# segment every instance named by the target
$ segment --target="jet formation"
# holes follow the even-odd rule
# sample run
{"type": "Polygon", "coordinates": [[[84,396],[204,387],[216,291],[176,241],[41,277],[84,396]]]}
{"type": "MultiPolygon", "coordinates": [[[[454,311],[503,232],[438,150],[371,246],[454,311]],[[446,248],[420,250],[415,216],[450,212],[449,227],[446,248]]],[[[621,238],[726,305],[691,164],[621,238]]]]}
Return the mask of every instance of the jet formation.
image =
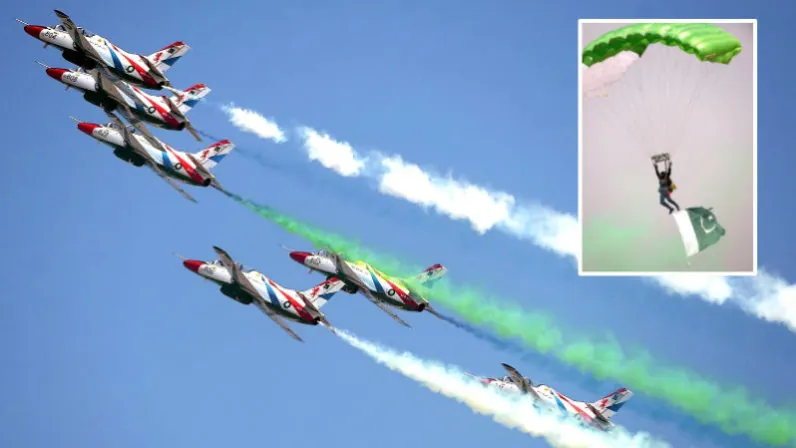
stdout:
{"type": "Polygon", "coordinates": [[[203,140],[186,115],[212,90],[204,84],[196,84],[184,90],[175,89],[166,74],[191,48],[183,42],[177,41],[149,55],[136,54],[121,48],[108,39],[75,24],[68,14],[58,10],[54,10],[59,23],[53,26],[32,25],[18,19],[27,34],[44,43],[44,48],[56,48],[65,60],[76,65],[72,68],[53,67],[38,61],[49,77],[82,94],[85,101],[103,110],[109,120],[106,124],[93,123],[72,117],[77,123],[77,129],[100,142],[112,147],[114,156],[136,167],[147,166],[188,200],[196,202],[195,198],[181,185],[212,187],[226,193],[211,170],[233,150],[236,145],[224,139],[195,152],[177,150],[152,134],[146,124],[165,130],[189,132],[198,142],[203,140]],[[117,114],[121,115],[128,123],[123,122],[117,114]],[[167,96],[164,91],[172,93],[167,96]]]}
{"type": "MultiPolygon", "coordinates": [[[[54,10],[59,23],[53,26],[31,25],[19,19],[28,35],[61,52],[63,58],[75,66],[71,68],[53,67],[38,61],[49,77],[82,94],[85,101],[101,109],[109,120],[105,125],[73,118],[79,131],[112,148],[115,157],[136,167],[147,166],[188,200],[197,202],[182,186],[211,187],[229,195],[212,172],[213,168],[233,150],[236,145],[225,139],[194,152],[178,150],[153,135],[146,124],[168,131],[188,131],[198,142],[203,140],[186,115],[211,91],[205,84],[195,84],[183,90],[175,89],[166,74],[191,48],[183,42],[177,41],[149,55],[143,55],[124,50],[106,38],[77,25],[65,12],[54,10]]],[[[218,259],[206,261],[182,257],[185,269],[218,286],[222,294],[243,305],[254,305],[296,341],[304,341],[286,322],[315,326],[321,325],[334,332],[334,328],[321,310],[338,292],[362,295],[403,326],[410,327],[394,310],[417,313],[426,312],[446,320],[417,289],[429,290],[448,270],[442,264],[434,264],[412,277],[402,278],[391,276],[362,260],[345,260],[341,254],[323,250],[313,252],[290,250],[289,257],[295,262],[325,277],[323,281],[306,290],[291,289],[277,283],[260,271],[246,268],[221,247],[213,246],[218,259]]],[[[633,394],[628,389],[622,388],[599,400],[590,403],[573,400],[546,385],[535,385],[511,366],[503,364],[509,375],[501,379],[475,377],[487,387],[494,387],[504,392],[532,396],[534,406],[556,409],[590,427],[608,431],[614,426],[610,419],[633,394]]]]}

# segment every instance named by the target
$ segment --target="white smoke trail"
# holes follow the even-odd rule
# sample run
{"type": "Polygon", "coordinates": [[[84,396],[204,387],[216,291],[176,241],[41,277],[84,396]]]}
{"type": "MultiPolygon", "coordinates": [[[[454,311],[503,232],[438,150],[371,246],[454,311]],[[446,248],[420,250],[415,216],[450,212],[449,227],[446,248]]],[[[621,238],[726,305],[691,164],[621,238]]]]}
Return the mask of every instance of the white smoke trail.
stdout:
{"type": "MultiPolygon", "coordinates": [[[[377,180],[379,191],[386,195],[400,198],[455,220],[466,220],[477,233],[482,234],[492,229],[497,229],[571,260],[575,266],[580,250],[580,230],[577,217],[571,214],[560,212],[538,204],[524,204],[508,193],[493,190],[447,175],[442,175],[405,161],[399,156],[386,156],[372,151],[367,157],[360,155],[350,143],[336,140],[328,134],[318,132],[306,126],[299,129],[303,142],[303,146],[311,160],[317,160],[324,166],[346,177],[367,176],[377,180]]],[[[783,324],[796,333],[796,286],[760,267],[757,277],[721,277],[709,274],[701,275],[690,274],[655,277],[645,281],[654,283],[668,293],[686,297],[695,296],[712,303],[721,304],[728,302],[734,303],[747,313],[767,321],[783,324]]],[[[265,118],[253,111],[230,107],[236,113],[248,112],[265,118]]]]}
{"type": "Polygon", "coordinates": [[[263,139],[271,140],[277,143],[282,143],[287,141],[287,137],[274,120],[267,118],[253,110],[236,107],[231,103],[220,108],[228,115],[230,122],[241,130],[247,132],[252,133],[263,139]]]}
{"type": "Polygon", "coordinates": [[[368,160],[359,158],[353,148],[348,143],[335,141],[327,134],[319,133],[313,129],[307,127],[303,127],[298,130],[304,141],[304,145],[311,161],[316,160],[325,167],[333,170],[342,176],[349,177],[359,176],[368,160]]]}
{"type": "Polygon", "coordinates": [[[447,396],[465,404],[477,413],[491,416],[497,422],[507,427],[519,430],[535,437],[542,437],[553,446],[562,448],[605,447],[663,448],[671,446],[644,433],[631,434],[622,428],[617,426],[614,431],[607,433],[587,429],[569,419],[562,418],[557,414],[540,411],[533,407],[530,397],[526,396],[511,397],[496,390],[485,387],[455,367],[418,358],[408,352],[400,353],[382,346],[360,339],[348,332],[336,329],[337,335],[378,362],[420,383],[434,392],[447,396]]]}

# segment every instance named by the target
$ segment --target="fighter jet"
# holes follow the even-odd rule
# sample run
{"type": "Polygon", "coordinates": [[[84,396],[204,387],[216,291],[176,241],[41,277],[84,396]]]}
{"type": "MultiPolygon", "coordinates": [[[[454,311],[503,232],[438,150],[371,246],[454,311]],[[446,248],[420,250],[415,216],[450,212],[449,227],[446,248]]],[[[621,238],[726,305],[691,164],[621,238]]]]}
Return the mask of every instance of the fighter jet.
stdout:
{"type": "Polygon", "coordinates": [[[283,317],[296,322],[309,325],[322,324],[332,331],[334,330],[320,309],[339,291],[344,287],[345,283],[335,278],[330,278],[312,288],[302,291],[294,290],[283,287],[254,269],[245,270],[242,265],[234,261],[228,253],[219,247],[212,246],[221,260],[208,262],[185,259],[182,264],[192,272],[221,286],[220,291],[226,296],[245,305],[254,304],[296,340],[304,342],[284,321],[283,317]]]}
{"type": "MultiPolygon", "coordinates": [[[[410,327],[405,321],[385,306],[387,305],[408,311],[420,312],[425,310],[441,318],[440,314],[430,306],[427,300],[406,286],[405,281],[390,277],[369,264],[362,261],[351,262],[343,260],[339,254],[323,251],[313,253],[298,251],[291,251],[289,255],[294,261],[307,267],[312,271],[339,278],[346,282],[345,292],[352,293],[360,292],[373,303],[402,325],[410,327]]],[[[426,269],[412,280],[421,284],[426,285],[443,276],[448,270],[440,264],[436,264],[426,269]]]]}
{"type": "Polygon", "coordinates": [[[211,186],[226,194],[226,192],[210,171],[234,149],[235,145],[228,140],[221,140],[198,152],[190,153],[176,150],[152,135],[140,121],[131,126],[126,125],[112,113],[106,112],[111,121],[105,125],[83,122],[73,117],[79,130],[97,140],[114,148],[113,154],[118,158],[137,167],[148,165],[152,170],[190,201],[197,202],[194,198],[172,180],[174,179],[190,185],[211,186]]]}
{"type": "Polygon", "coordinates": [[[122,110],[125,114],[131,113],[148,123],[163,129],[180,131],[186,128],[200,142],[200,138],[185,115],[212,90],[203,84],[196,84],[183,91],[175,90],[175,94],[169,97],[162,95],[152,95],[124,81],[107,77],[98,69],[88,71],[80,69],[73,70],[52,67],[37,61],[37,63],[43,66],[48,76],[66,85],[67,90],[72,88],[83,93],[83,98],[90,103],[102,108],[108,112],[122,110]]]}
{"type": "Polygon", "coordinates": [[[87,70],[102,66],[113,72],[119,77],[140,87],[159,90],[163,88],[170,89],[171,84],[165,73],[183,56],[189,51],[190,47],[182,42],[176,42],[148,56],[139,55],[124,51],[106,39],[74,24],[68,15],[58,10],[54,10],[61,24],[52,27],[48,26],[31,25],[19,19],[15,19],[24,25],[24,31],[31,36],[43,42],[45,48],[51,44],[61,50],[64,59],[87,70]]]}
{"type": "Polygon", "coordinates": [[[632,398],[633,392],[625,388],[621,388],[602,398],[590,403],[574,400],[562,394],[556,390],[544,384],[533,385],[532,381],[527,377],[523,377],[515,368],[502,362],[502,365],[509,375],[502,378],[479,377],[471,374],[487,387],[493,387],[512,394],[526,394],[531,396],[535,406],[551,410],[559,410],[562,414],[571,416],[579,420],[583,425],[606,431],[613,429],[614,425],[610,420],[628,400],[632,398]]]}

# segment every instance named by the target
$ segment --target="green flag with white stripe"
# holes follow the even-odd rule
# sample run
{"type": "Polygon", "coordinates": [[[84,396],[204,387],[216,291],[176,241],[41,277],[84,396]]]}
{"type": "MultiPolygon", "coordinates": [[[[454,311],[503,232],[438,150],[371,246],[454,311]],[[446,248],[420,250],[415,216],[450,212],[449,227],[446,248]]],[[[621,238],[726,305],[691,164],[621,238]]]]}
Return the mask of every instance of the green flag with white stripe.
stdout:
{"type": "Polygon", "coordinates": [[[678,211],[673,214],[683,242],[687,257],[692,256],[715,244],[725,235],[726,231],[718,222],[711,208],[699,207],[693,207],[678,211]]]}

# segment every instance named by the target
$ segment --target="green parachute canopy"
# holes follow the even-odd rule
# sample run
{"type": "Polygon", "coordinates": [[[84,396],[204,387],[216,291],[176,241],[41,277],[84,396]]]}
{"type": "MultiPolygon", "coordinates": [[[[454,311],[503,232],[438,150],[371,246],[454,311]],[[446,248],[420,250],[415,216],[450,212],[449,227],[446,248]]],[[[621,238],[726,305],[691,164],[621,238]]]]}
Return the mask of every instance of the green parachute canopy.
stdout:
{"type": "Polygon", "coordinates": [[[623,51],[630,51],[642,56],[649,45],[659,43],[669,46],[678,47],[685,52],[694,55],[701,61],[727,64],[743,50],[740,41],[731,34],[713,24],[697,23],[639,23],[623,27],[607,33],[592,41],[583,49],[582,62],[589,67],[612,57],[623,51]]]}

